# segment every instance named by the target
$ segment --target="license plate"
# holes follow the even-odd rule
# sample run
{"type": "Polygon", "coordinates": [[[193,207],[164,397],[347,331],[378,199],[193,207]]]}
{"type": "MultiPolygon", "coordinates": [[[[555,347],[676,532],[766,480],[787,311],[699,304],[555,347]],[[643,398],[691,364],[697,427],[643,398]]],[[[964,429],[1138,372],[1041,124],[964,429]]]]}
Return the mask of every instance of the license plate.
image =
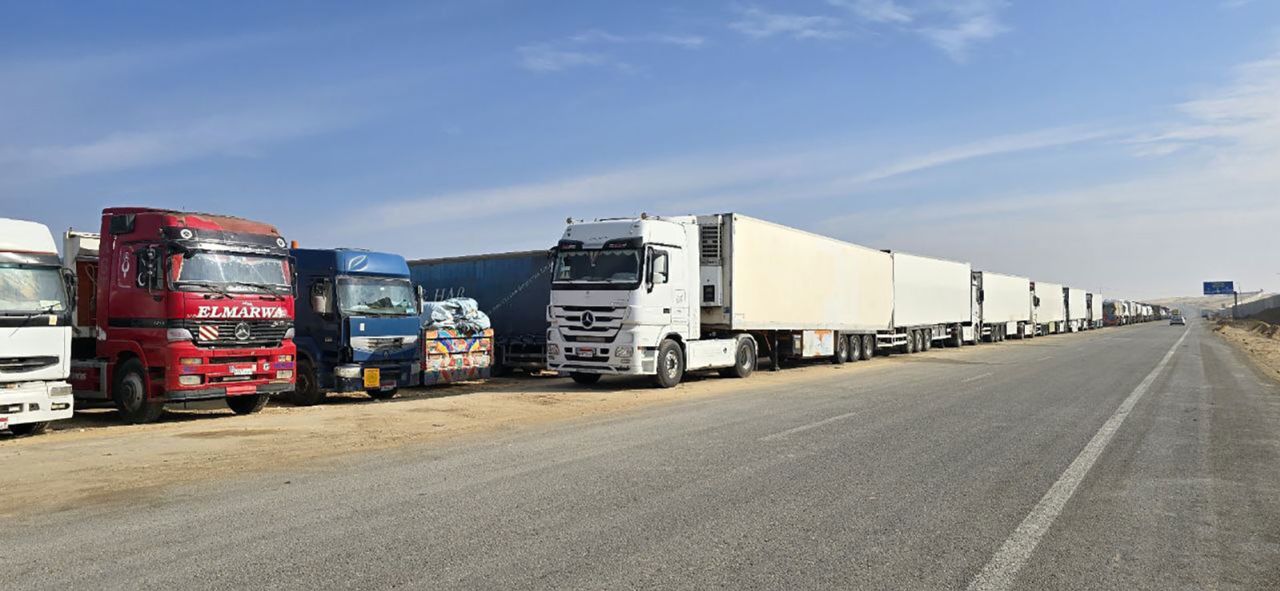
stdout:
{"type": "Polygon", "coordinates": [[[249,376],[253,375],[254,371],[254,367],[239,367],[233,366],[229,368],[232,375],[239,376],[249,376]]]}
{"type": "Polygon", "coordinates": [[[595,357],[595,348],[580,348],[576,351],[580,357],[595,357]]]}
{"type": "Polygon", "coordinates": [[[244,385],[240,386],[227,386],[226,391],[227,395],[236,395],[256,393],[257,387],[253,385],[244,385]]]}
{"type": "Polygon", "coordinates": [[[365,389],[380,388],[381,383],[380,372],[380,368],[365,368],[363,376],[363,381],[365,389]]]}

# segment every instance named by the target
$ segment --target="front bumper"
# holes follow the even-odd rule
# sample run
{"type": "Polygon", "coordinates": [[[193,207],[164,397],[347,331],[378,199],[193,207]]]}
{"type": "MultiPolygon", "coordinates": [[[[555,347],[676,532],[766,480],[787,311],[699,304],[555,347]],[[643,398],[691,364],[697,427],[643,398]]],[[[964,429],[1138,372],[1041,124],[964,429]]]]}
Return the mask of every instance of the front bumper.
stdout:
{"type": "Polygon", "coordinates": [[[268,348],[230,349],[199,348],[185,344],[168,347],[166,362],[171,371],[166,372],[163,399],[167,401],[188,401],[214,399],[230,396],[293,391],[296,377],[296,348],[292,341],[284,341],[280,347],[268,348]]]}
{"type": "Polygon", "coordinates": [[[74,405],[70,385],[65,382],[23,382],[16,384],[0,384],[0,430],[15,425],[59,420],[69,418],[73,415],[74,405]]]}
{"type": "Polygon", "coordinates": [[[188,402],[206,400],[211,400],[243,395],[266,394],[274,394],[292,391],[295,385],[291,383],[268,383],[264,384],[238,384],[221,387],[197,388],[167,391],[164,400],[168,402],[188,402]]]}
{"type": "Polygon", "coordinates": [[[363,392],[370,390],[379,390],[386,391],[401,387],[406,387],[414,385],[416,381],[413,375],[414,362],[406,362],[395,364],[345,364],[334,369],[333,391],[338,393],[363,392]]]}
{"type": "Polygon", "coordinates": [[[564,373],[576,372],[609,375],[654,375],[656,365],[656,349],[631,346],[599,343],[571,343],[560,342],[548,347],[547,362],[548,369],[564,373]]]}

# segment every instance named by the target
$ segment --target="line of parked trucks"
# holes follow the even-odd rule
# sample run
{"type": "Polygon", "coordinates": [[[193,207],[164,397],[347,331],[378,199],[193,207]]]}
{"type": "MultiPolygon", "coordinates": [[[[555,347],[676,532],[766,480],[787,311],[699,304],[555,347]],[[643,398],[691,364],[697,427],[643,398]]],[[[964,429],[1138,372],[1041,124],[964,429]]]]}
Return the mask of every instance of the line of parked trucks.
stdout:
{"type": "Polygon", "coordinates": [[[588,385],[604,375],[650,375],[660,387],[676,386],[688,371],[717,370],[724,376],[747,377],[761,364],[772,370],[789,360],[823,358],[840,363],[898,354],[1136,323],[1168,317],[1166,308],[1123,300],[1107,300],[1080,289],[972,268],[968,263],[872,249],[737,214],[571,221],[553,250],[409,261],[398,255],[351,249],[299,249],[268,224],[226,216],[146,208],[104,209],[99,233],[66,231],[61,258],[47,226],[0,218],[0,423],[17,435],[39,432],[51,421],[70,417],[75,405],[113,404],[128,423],[157,420],[165,404],[222,399],[238,415],[259,411],[274,394],[303,405],[319,403],[328,392],[366,392],[373,398],[392,398],[401,387],[482,379],[494,372],[551,370],[588,385]],[[493,328],[472,330],[423,322],[426,303],[457,297],[473,298],[488,313],[493,328]]]}

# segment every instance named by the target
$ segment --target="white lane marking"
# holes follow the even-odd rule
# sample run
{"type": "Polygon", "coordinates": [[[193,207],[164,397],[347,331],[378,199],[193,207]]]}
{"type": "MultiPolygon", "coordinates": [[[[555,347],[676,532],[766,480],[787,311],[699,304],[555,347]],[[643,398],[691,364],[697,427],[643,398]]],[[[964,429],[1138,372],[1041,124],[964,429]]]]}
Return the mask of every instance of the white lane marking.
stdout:
{"type": "Polygon", "coordinates": [[[977,380],[992,376],[994,374],[991,372],[986,373],[975,376],[962,380],[961,383],[966,383],[977,380]]]}
{"type": "Polygon", "coordinates": [[[1186,338],[1189,331],[1185,331],[1157,365],[1129,395],[1087,444],[1080,453],[1005,542],[967,588],[971,591],[987,591],[1008,590],[1013,584],[1015,579],[1055,520],[1132,409],[1172,358],[1177,348],[1186,338]]]}
{"type": "Polygon", "coordinates": [[[760,438],[760,441],[769,441],[783,438],[789,435],[815,428],[854,416],[857,412],[849,412],[812,423],[792,428],[760,438]]]}

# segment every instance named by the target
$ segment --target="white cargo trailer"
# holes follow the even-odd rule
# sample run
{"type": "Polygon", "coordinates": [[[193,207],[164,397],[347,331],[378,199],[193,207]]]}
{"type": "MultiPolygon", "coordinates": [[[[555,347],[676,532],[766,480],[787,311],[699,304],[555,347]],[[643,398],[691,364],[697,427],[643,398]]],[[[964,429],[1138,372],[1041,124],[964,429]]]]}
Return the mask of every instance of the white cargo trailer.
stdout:
{"type": "Polygon", "coordinates": [[[547,366],[589,384],[608,374],[653,376],[660,387],[679,384],[686,370],[720,369],[722,375],[744,377],[754,370],[761,355],[773,369],[784,358],[827,358],[837,363],[868,358],[874,352],[876,335],[893,329],[893,261],[887,253],[738,214],[610,219],[585,222],[571,220],[558,244],[550,297],[547,366]]]}
{"type": "Polygon", "coordinates": [[[1066,321],[1067,330],[1073,332],[1084,330],[1087,326],[1087,321],[1089,313],[1089,309],[1085,291],[1081,289],[1069,287],[1065,287],[1064,289],[1067,323],[1066,321]]]}
{"type": "Polygon", "coordinates": [[[975,291],[972,282],[971,264],[897,252],[893,254],[893,330],[880,335],[878,346],[882,348],[892,347],[901,352],[907,353],[929,349],[935,341],[952,346],[958,346],[975,340],[973,323],[975,291]]]}
{"type": "Polygon", "coordinates": [[[1061,284],[1036,281],[1033,285],[1036,306],[1035,319],[1039,334],[1052,334],[1060,332],[1066,320],[1065,307],[1065,295],[1061,284]]]}
{"type": "Polygon", "coordinates": [[[1093,329],[1103,327],[1103,297],[1101,293],[1086,293],[1086,299],[1088,303],[1089,312],[1088,321],[1088,328],[1093,329]]]}
{"type": "Polygon", "coordinates": [[[1034,335],[1034,325],[1032,321],[1033,303],[1030,278],[983,271],[974,271],[974,284],[977,290],[977,322],[979,322],[980,337],[984,340],[992,342],[1004,340],[1008,336],[1015,338],[1025,338],[1034,335]]]}

